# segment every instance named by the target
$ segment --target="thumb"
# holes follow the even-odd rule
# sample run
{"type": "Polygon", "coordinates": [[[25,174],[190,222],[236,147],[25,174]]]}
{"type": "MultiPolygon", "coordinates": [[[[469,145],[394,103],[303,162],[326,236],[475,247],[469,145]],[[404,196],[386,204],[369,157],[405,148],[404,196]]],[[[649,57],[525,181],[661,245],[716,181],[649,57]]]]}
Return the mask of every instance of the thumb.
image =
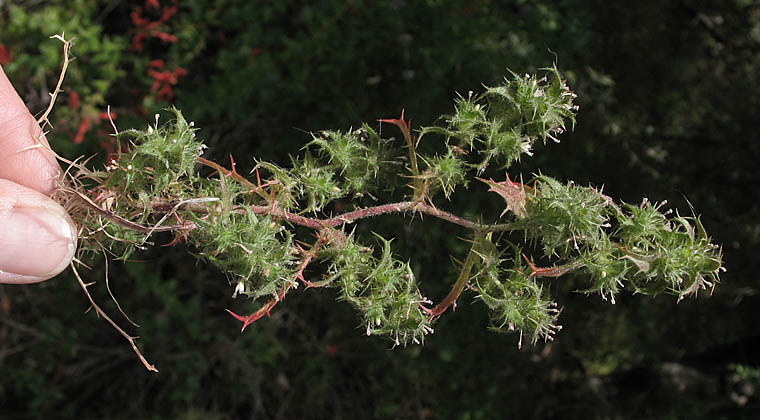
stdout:
{"type": "Polygon", "coordinates": [[[73,258],[76,249],[77,231],[72,221],[63,208],[50,198],[36,191],[4,179],[0,179],[0,283],[33,283],[51,278],[63,271],[73,258]]]}

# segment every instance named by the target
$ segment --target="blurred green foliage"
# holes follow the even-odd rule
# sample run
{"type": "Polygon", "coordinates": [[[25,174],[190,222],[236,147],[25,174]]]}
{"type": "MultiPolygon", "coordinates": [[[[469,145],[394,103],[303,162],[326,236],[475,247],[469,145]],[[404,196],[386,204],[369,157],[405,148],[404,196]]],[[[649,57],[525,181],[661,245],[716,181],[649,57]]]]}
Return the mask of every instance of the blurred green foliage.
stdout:
{"type": "MultiPolygon", "coordinates": [[[[397,116],[401,107],[415,124],[431,124],[435,115],[452,112],[450,98],[498,81],[507,67],[523,74],[557,61],[580,97],[577,129],[519,164],[526,175],[541,167],[547,176],[605,185],[605,193],[635,203],[645,191],[653,202],[668,198],[675,208],[688,209],[687,199],[704,213],[702,222],[724,248],[727,271],[714,296],[674,304],[671,299],[619,298],[615,305],[576,292],[583,283],[570,277],[552,283],[552,293],[561,304],[564,329],[551,344],[516,348],[517,337],[487,333],[487,313],[478,305],[462,305],[442,318],[424,346],[390,351],[386,341],[358,336],[353,312],[327,293],[303,292],[239,335],[238,324],[222,310],[233,302],[218,286],[218,273],[189,262],[181,245],[138,255],[138,264],[110,264],[111,287],[130,318],[139,323],[140,342],[162,373],[148,375],[119,336],[92,315],[74,279],[67,275],[36,286],[0,286],[0,414],[4,418],[499,418],[754,418],[760,410],[755,378],[760,344],[757,249],[760,244],[760,180],[757,176],[760,90],[760,5],[750,0],[608,2],[604,1],[338,1],[147,1],[143,4],[80,0],[0,3],[0,43],[4,70],[34,113],[42,110],[57,76],[61,45],[46,38],[62,31],[77,38],[62,100],[52,119],[56,129],[50,136],[52,146],[68,157],[111,152],[110,123],[101,115],[110,104],[119,128],[142,127],[170,101],[201,128],[217,159],[234,152],[241,173],[254,165],[253,157],[284,163],[312,138],[301,131],[350,128],[362,122],[397,116]],[[144,18],[158,23],[142,40],[142,50],[134,48],[144,18]],[[90,122],[78,145],[75,141],[86,116],[90,122]],[[176,12],[162,22],[165,9],[177,6],[176,12]]],[[[408,220],[388,221],[381,233],[392,233],[401,247],[414,247],[416,277],[442,280],[428,291],[432,298],[443,298],[450,285],[448,254],[462,255],[467,249],[437,221],[425,219],[425,230],[411,229],[408,220]]],[[[451,203],[473,218],[500,213],[486,198],[451,203]]],[[[102,283],[104,265],[87,272],[87,280],[100,282],[96,297],[112,315],[118,313],[102,283]]],[[[356,234],[371,234],[359,225],[356,234]]]]}

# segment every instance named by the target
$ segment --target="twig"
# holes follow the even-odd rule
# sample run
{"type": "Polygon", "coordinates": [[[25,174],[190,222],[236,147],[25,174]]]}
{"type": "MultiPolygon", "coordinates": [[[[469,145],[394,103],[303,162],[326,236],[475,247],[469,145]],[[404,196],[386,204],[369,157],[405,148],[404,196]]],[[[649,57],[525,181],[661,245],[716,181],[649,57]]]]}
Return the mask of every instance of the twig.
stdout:
{"type": "Polygon", "coordinates": [[[404,119],[404,111],[403,108],[399,119],[381,119],[377,121],[396,125],[401,131],[407,144],[407,145],[411,167],[410,169],[414,180],[414,194],[415,198],[421,197],[425,192],[421,181],[417,158],[416,148],[416,144],[411,134],[409,122],[404,119]]]}
{"type": "Polygon", "coordinates": [[[52,125],[49,121],[48,117],[53,108],[59,92],[63,92],[61,88],[69,62],[70,62],[69,55],[71,40],[67,41],[64,37],[64,31],[59,35],[54,35],[49,38],[53,39],[57,39],[63,42],[63,51],[64,59],[55,90],[50,93],[51,99],[44,113],[37,121],[37,122],[44,131],[45,126],[50,126],[52,129],[52,125]]]}
{"type": "Polygon", "coordinates": [[[136,345],[135,341],[137,337],[131,336],[121,328],[96,304],[87,289],[88,285],[84,283],[81,277],[77,271],[73,262],[69,265],[88,299],[91,305],[99,316],[101,316],[129,342],[133,350],[148,371],[158,372],[154,365],[150,364],[144,357],[136,345]]]}
{"type": "Polygon", "coordinates": [[[579,260],[576,260],[560,266],[552,265],[554,266],[541,268],[532,263],[525,254],[521,254],[531,270],[529,277],[559,277],[571,271],[573,271],[583,266],[583,261],[579,260]]]}
{"type": "Polygon", "coordinates": [[[230,177],[261,196],[265,199],[269,198],[262,190],[262,185],[257,186],[241,175],[235,170],[234,161],[230,154],[230,158],[232,163],[232,170],[228,170],[218,163],[212,161],[201,157],[197,157],[196,160],[203,165],[216,170],[225,176],[230,177]]]}
{"type": "Polygon", "coordinates": [[[103,252],[105,269],[105,280],[106,288],[111,298],[120,312],[125,318],[129,322],[134,326],[139,328],[139,325],[130,319],[128,315],[124,312],[120,305],[118,301],[115,297],[110,287],[109,275],[108,254],[103,246],[101,244],[101,248],[103,252]]]}
{"type": "Polygon", "coordinates": [[[459,275],[449,294],[437,305],[431,309],[426,308],[420,304],[420,308],[424,311],[428,313],[431,320],[446,311],[452,304],[456,309],[456,301],[470,279],[470,274],[478,256],[477,252],[475,250],[477,242],[477,237],[473,242],[467,257],[463,264],[459,275]]]}
{"type": "MultiPolygon", "coordinates": [[[[421,202],[408,201],[387,204],[364,208],[344,213],[327,219],[309,218],[272,205],[260,206],[253,205],[246,207],[254,213],[271,216],[293,224],[319,230],[328,227],[332,228],[351,223],[361,219],[386,214],[412,212],[418,212],[438,218],[474,231],[485,232],[499,232],[519,230],[522,226],[514,223],[492,224],[485,224],[471,221],[421,202]]],[[[70,189],[68,191],[89,207],[107,219],[122,226],[148,235],[154,232],[161,232],[181,230],[190,230],[196,227],[193,222],[188,222],[178,225],[170,225],[158,226],[172,213],[182,206],[188,206],[193,213],[208,213],[208,208],[196,205],[202,202],[217,201],[216,197],[185,200],[177,204],[162,202],[151,204],[153,210],[169,212],[162,217],[160,222],[151,227],[141,225],[124,218],[102,208],[85,195],[78,191],[70,189]]],[[[239,213],[245,211],[240,205],[232,210],[239,213]]]]}
{"type": "Polygon", "coordinates": [[[194,204],[219,201],[219,198],[213,197],[201,197],[203,198],[198,198],[182,200],[172,208],[172,210],[164,214],[164,216],[156,223],[154,225],[146,235],[140,245],[144,244],[153,232],[162,227],[161,225],[167,218],[173,214],[176,214],[176,211],[182,206],[188,204],[194,204]]]}
{"type": "Polygon", "coordinates": [[[91,209],[101,215],[102,217],[122,226],[135,231],[147,234],[151,234],[155,232],[161,232],[181,230],[188,230],[193,229],[197,226],[192,222],[186,222],[180,225],[174,225],[156,226],[150,227],[139,224],[126,219],[100,207],[88,197],[80,192],[69,188],[63,188],[68,192],[85,204],[91,209]]]}

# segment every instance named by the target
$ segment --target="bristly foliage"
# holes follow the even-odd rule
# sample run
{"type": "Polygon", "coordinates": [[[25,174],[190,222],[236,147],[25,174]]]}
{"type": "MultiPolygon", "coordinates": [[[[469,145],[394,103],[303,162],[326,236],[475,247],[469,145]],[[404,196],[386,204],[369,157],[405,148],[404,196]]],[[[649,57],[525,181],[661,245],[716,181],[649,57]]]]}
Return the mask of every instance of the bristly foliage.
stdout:
{"type": "Polygon", "coordinates": [[[355,242],[353,235],[349,235],[343,245],[326,254],[331,261],[326,273],[325,285],[335,282],[341,290],[340,298],[348,302],[360,312],[367,335],[379,334],[391,337],[396,345],[412,342],[423,343],[425,334],[432,331],[428,317],[421,309],[421,304],[428,302],[421,294],[417,286],[415,277],[408,262],[404,263],[393,258],[390,240],[377,236],[382,243],[382,251],[379,258],[373,257],[371,249],[360,246],[355,242]]]}
{"type": "Polygon", "coordinates": [[[247,326],[269,311],[296,287],[337,287],[340,299],[356,308],[367,335],[385,335],[395,344],[421,343],[434,321],[468,289],[491,310],[492,329],[518,332],[533,341],[552,338],[559,329],[557,304],[551,299],[542,279],[574,274],[589,279],[585,292],[611,299],[626,287],[637,293],[671,292],[682,298],[715,285],[722,264],[720,248],[712,244],[698,217],[670,217],[645,199],[640,206],[618,205],[598,189],[561,182],[539,173],[530,181],[479,179],[505,200],[502,221],[470,221],[441,210],[437,191],[446,199],[494,163],[504,169],[533,151],[536,141],[557,140],[568,124],[575,124],[574,96],[554,66],[543,77],[513,74],[500,85],[456,99],[453,113],[442,118],[443,124],[413,133],[404,117],[385,121],[401,128],[405,145],[382,137],[366,124],[358,130],[313,132],[301,156],[292,157],[290,169],[259,160],[250,179],[236,173],[233,161],[229,169],[201,157],[204,146],[196,137],[194,127],[174,108],[172,121],[142,130],[123,131],[117,137],[123,148],[103,171],[89,171],[86,176],[98,184],[87,191],[81,184],[68,195],[67,207],[82,229],[81,252],[107,250],[125,259],[133,250],[150,244],[148,237],[161,230],[175,233],[174,241],[186,240],[198,257],[222,269],[237,294],[266,302],[249,316],[234,315],[247,326]],[[380,246],[375,248],[362,244],[349,225],[374,215],[403,212],[424,213],[472,230],[471,250],[449,295],[433,309],[420,290],[411,264],[395,258],[390,239],[377,236],[380,246]],[[417,152],[416,144],[438,136],[437,151],[428,156],[417,152]],[[405,201],[377,204],[378,197],[403,196],[405,201]],[[300,237],[302,228],[309,228],[314,236],[300,237]],[[325,269],[321,276],[310,263],[315,262],[325,269]],[[539,259],[552,265],[539,268],[534,261],[539,259]],[[327,209],[346,212],[335,215],[327,209]]]}
{"type": "Polygon", "coordinates": [[[499,331],[519,331],[529,337],[533,343],[539,339],[551,338],[560,328],[556,323],[559,313],[556,303],[550,300],[541,283],[533,276],[522,262],[520,249],[516,247],[500,251],[488,236],[478,244],[478,254],[477,273],[474,277],[474,284],[478,293],[477,298],[483,301],[491,311],[492,329],[499,331]],[[511,253],[510,258],[503,258],[505,253],[511,253]],[[503,267],[513,263],[513,267],[503,267]]]}
{"type": "MultiPolygon", "coordinates": [[[[559,142],[557,136],[566,130],[566,119],[575,124],[575,112],[578,108],[573,102],[576,96],[568,87],[556,67],[545,69],[547,75],[541,78],[529,75],[520,76],[514,73],[500,85],[488,88],[480,95],[469,94],[466,98],[461,96],[455,100],[454,113],[444,117],[446,127],[426,127],[422,129],[421,136],[427,133],[438,133],[446,136],[447,157],[451,160],[464,159],[481,174],[491,163],[496,162],[506,167],[519,160],[523,154],[531,155],[535,142],[539,140],[545,143],[548,138],[559,142]]],[[[449,190],[454,188],[446,179],[460,179],[460,183],[467,179],[463,173],[455,177],[450,174],[446,177],[438,176],[440,185],[448,185],[449,190]]],[[[448,173],[444,171],[437,171],[435,166],[430,165],[433,176],[448,173]]],[[[466,165],[449,163],[447,167],[463,167],[466,165]]]]}

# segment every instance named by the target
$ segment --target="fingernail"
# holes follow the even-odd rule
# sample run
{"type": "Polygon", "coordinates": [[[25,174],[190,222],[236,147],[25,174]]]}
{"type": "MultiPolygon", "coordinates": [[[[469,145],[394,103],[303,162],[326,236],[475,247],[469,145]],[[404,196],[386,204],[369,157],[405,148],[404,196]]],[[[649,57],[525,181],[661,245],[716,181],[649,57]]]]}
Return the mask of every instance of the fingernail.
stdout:
{"type": "Polygon", "coordinates": [[[33,207],[17,206],[0,213],[0,271],[25,277],[26,281],[38,281],[50,278],[64,270],[74,256],[77,235],[73,222],[63,209],[59,207],[33,207]]]}

